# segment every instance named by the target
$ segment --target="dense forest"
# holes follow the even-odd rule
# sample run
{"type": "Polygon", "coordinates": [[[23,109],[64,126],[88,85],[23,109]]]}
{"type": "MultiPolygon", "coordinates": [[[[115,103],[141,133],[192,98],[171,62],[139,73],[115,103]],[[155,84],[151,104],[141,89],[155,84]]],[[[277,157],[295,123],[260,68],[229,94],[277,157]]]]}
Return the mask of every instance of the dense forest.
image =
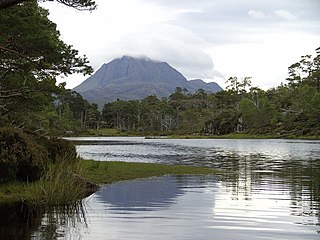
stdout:
{"type": "Polygon", "coordinates": [[[195,94],[191,94],[185,89],[178,88],[168,99],[159,99],[155,96],[150,96],[140,101],[136,100],[126,101],[119,100],[114,102],[105,104],[103,109],[101,118],[107,126],[125,131],[166,133],[171,132],[195,134],[213,134],[217,135],[242,132],[254,134],[265,134],[277,136],[301,136],[305,135],[320,136],[320,48],[317,48],[315,57],[308,55],[302,57],[300,61],[290,66],[286,84],[266,91],[251,85],[251,77],[240,78],[232,77],[227,80],[227,89],[211,94],[199,89],[195,94]]]}

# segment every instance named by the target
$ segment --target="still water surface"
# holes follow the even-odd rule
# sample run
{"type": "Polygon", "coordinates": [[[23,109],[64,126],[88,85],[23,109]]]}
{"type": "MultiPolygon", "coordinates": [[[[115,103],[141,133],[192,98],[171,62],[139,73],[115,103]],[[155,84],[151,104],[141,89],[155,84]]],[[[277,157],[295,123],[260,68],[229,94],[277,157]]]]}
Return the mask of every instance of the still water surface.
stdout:
{"type": "Polygon", "coordinates": [[[56,209],[38,214],[38,225],[29,231],[32,239],[320,239],[320,141],[280,140],[267,140],[187,139],[183,140],[131,138],[72,138],[78,143],[77,151],[83,158],[104,161],[125,161],[191,165],[204,166],[227,170],[226,174],[210,176],[167,176],[142,180],[123,182],[105,186],[97,192],[83,201],[81,206],[69,209],[56,209]]]}

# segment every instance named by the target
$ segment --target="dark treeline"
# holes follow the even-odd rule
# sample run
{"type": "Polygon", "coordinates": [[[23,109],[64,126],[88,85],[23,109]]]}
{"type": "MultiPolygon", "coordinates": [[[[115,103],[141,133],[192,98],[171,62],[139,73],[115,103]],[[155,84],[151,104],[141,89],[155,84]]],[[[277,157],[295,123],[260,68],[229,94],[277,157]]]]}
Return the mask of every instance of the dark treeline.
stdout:
{"type": "Polygon", "coordinates": [[[236,77],[228,78],[226,90],[215,93],[207,93],[200,88],[194,95],[184,89],[179,88],[167,98],[159,99],[155,96],[149,96],[141,100],[124,101],[120,100],[105,104],[102,113],[102,119],[107,126],[125,131],[142,132],[168,132],[214,134],[218,135],[239,132],[245,132],[255,134],[292,135],[320,135],[320,49],[316,49],[316,58],[309,55],[302,57],[300,62],[293,64],[289,67],[289,75],[284,85],[266,91],[256,87],[252,87],[250,76],[240,79],[236,77]]]}

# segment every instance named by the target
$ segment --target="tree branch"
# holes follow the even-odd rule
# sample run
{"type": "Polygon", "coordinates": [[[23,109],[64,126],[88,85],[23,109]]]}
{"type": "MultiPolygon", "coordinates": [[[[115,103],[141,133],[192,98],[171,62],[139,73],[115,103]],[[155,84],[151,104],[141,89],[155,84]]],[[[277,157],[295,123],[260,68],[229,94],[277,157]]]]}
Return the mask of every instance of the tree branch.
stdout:
{"type": "MultiPolygon", "coordinates": [[[[12,90],[1,90],[0,88],[0,99],[5,99],[19,97],[23,97],[24,94],[28,93],[33,92],[32,90],[28,89],[16,90],[18,89],[12,90]]],[[[36,91],[35,89],[34,91],[36,91]]]]}
{"type": "Polygon", "coordinates": [[[19,97],[23,95],[21,92],[18,92],[14,93],[6,95],[0,95],[0,99],[6,99],[10,98],[19,97]]]}
{"type": "Polygon", "coordinates": [[[0,45],[0,51],[8,52],[9,53],[14,54],[26,60],[30,63],[36,68],[38,69],[40,67],[33,61],[27,56],[26,56],[15,50],[5,47],[4,47],[0,45]]]}
{"type": "MultiPolygon", "coordinates": [[[[55,0],[58,2],[70,7],[74,8],[78,10],[86,10],[91,11],[96,9],[97,5],[93,0],[55,0]]],[[[0,0],[0,10],[3,9],[7,8],[25,1],[27,0],[0,0]]],[[[45,1],[55,1],[53,0],[42,0],[45,1]]]]}
{"type": "Polygon", "coordinates": [[[20,3],[26,0],[0,0],[0,9],[2,9],[7,8],[20,3]]]}

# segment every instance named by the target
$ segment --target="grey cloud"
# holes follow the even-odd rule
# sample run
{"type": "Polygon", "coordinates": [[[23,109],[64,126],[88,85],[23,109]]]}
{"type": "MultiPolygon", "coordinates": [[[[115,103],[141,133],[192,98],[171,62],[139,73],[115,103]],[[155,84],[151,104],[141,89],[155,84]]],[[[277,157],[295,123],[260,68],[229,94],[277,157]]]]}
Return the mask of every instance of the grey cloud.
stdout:
{"type": "Polygon", "coordinates": [[[318,34],[320,27],[320,0],[299,0],[295,1],[289,0],[270,0],[266,1],[252,0],[244,0],[240,1],[234,0],[203,0],[195,1],[191,0],[179,1],[155,0],[149,0],[169,9],[170,10],[182,8],[197,9],[202,11],[188,12],[179,15],[169,23],[187,27],[206,40],[217,43],[239,42],[242,38],[245,42],[251,36],[246,36],[246,32],[250,32],[254,29],[260,32],[267,32],[271,29],[285,30],[289,29],[293,31],[302,32],[306,32],[312,34],[318,34]],[[283,24],[283,22],[292,22],[292,24],[283,24]]]}
{"type": "Polygon", "coordinates": [[[112,49],[106,49],[100,56],[95,58],[104,61],[127,54],[135,56],[145,55],[155,60],[166,61],[184,74],[188,78],[210,78],[217,76],[221,77],[214,69],[211,57],[202,50],[208,41],[211,46],[216,46],[229,43],[253,43],[259,39],[259,35],[266,34],[275,31],[298,31],[314,33],[319,31],[319,21],[315,21],[320,19],[319,13],[314,9],[320,6],[320,1],[316,0],[311,0],[307,1],[301,0],[296,1],[288,0],[270,0],[266,1],[252,0],[242,0],[241,3],[237,0],[200,0],[196,1],[192,0],[177,1],[167,0],[141,0],[143,2],[156,4],[162,8],[175,13],[172,19],[168,20],[166,25],[161,25],[152,26],[143,32],[139,32],[127,35],[117,42],[112,45],[112,49]],[[312,20],[315,24],[306,24],[304,23],[312,20]]]}
{"type": "Polygon", "coordinates": [[[112,45],[112,49],[106,48],[101,56],[98,61],[103,58],[110,60],[113,58],[123,55],[140,56],[146,56],[154,60],[164,61],[167,62],[179,71],[182,72],[185,77],[189,79],[196,78],[213,78],[214,73],[213,70],[213,63],[211,57],[202,50],[206,43],[206,42],[190,31],[180,27],[167,25],[157,25],[143,31],[130,34],[124,37],[112,45]]]}
{"type": "MultiPolygon", "coordinates": [[[[287,50],[275,58],[264,59],[270,62],[274,61],[277,66],[282,55],[282,63],[288,58],[306,53],[298,50],[307,48],[319,39],[320,31],[320,0],[204,0],[132,0],[116,1],[96,0],[104,9],[84,18],[76,18],[81,23],[77,29],[72,23],[66,27],[66,23],[62,21],[64,15],[56,14],[56,18],[65,29],[62,34],[70,42],[87,55],[95,69],[99,68],[102,64],[122,55],[145,56],[155,60],[165,61],[180,71],[188,78],[223,78],[225,74],[233,69],[237,72],[243,58],[251,57],[248,61],[249,64],[256,63],[256,58],[260,57],[253,46],[260,46],[271,51],[287,50]],[[160,13],[158,19],[149,19],[148,15],[142,20],[143,24],[130,28],[130,19],[127,15],[126,3],[133,4],[133,9],[128,10],[134,13],[141,7],[148,6],[160,13]],[[221,74],[215,69],[211,58],[210,53],[220,68],[221,74]],[[239,47],[244,47],[247,51],[237,51],[239,47]],[[113,2],[117,2],[116,7],[111,11],[113,2]],[[290,43],[290,37],[296,38],[290,43]],[[223,52],[215,51],[223,48],[223,52]],[[114,18],[107,18],[111,14],[114,18]],[[145,26],[150,26],[146,30],[145,26]]],[[[56,13],[64,12],[60,5],[56,13]]],[[[251,64],[248,68],[251,73],[251,64]]],[[[273,67],[272,72],[277,71],[273,67]]]]}

